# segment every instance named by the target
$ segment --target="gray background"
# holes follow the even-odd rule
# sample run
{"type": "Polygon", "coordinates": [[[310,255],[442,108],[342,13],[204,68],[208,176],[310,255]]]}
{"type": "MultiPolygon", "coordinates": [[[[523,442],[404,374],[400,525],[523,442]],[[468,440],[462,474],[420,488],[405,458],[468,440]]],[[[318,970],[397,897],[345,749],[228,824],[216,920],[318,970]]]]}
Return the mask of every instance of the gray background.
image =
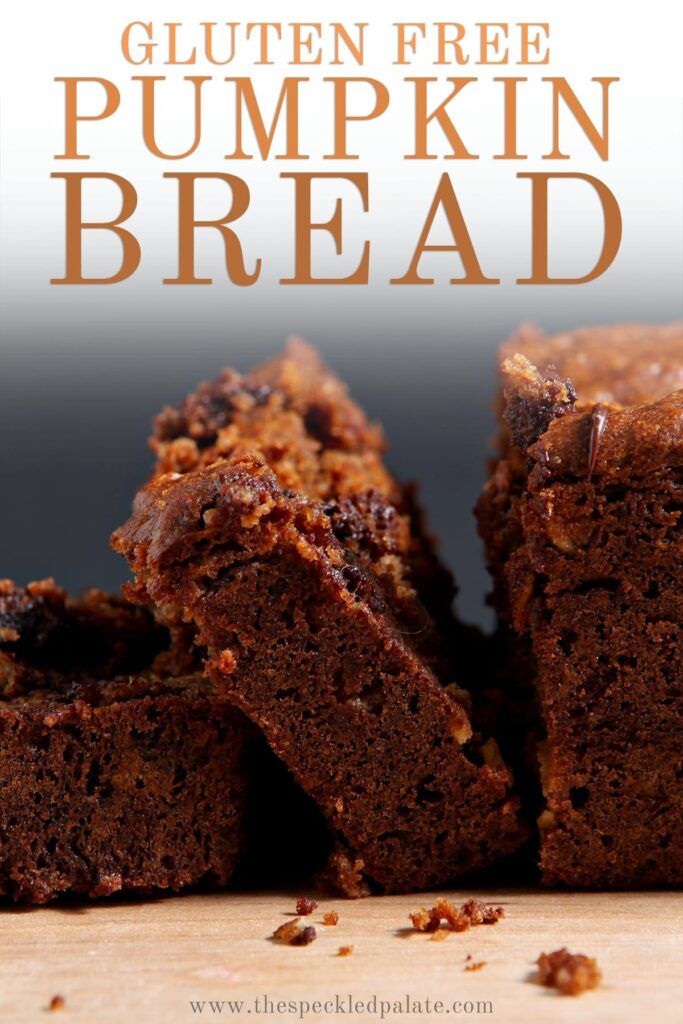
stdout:
{"type": "MultiPolygon", "coordinates": [[[[408,309],[400,326],[389,305],[385,312],[355,298],[357,290],[346,288],[343,297],[328,295],[329,316],[310,310],[306,288],[297,295],[298,316],[279,312],[276,292],[265,305],[255,292],[238,323],[197,326],[196,321],[168,323],[161,313],[158,321],[138,324],[123,302],[118,321],[96,330],[85,317],[76,329],[45,324],[39,343],[17,327],[4,353],[0,392],[0,574],[23,582],[52,574],[62,585],[78,590],[91,584],[115,589],[127,576],[123,562],[108,549],[108,535],[127,515],[132,495],[150,469],[151,457],[146,445],[151,416],[167,402],[176,402],[201,379],[214,374],[225,363],[243,368],[276,352],[290,329],[315,341],[373,418],[382,420],[391,444],[390,465],[401,478],[418,480],[431,522],[460,584],[459,608],[466,619],[488,624],[491,618],[483,603],[487,582],[471,510],[485,477],[485,463],[493,422],[489,408],[495,385],[495,347],[521,318],[489,315],[467,325],[451,323],[444,311],[428,323],[411,323],[408,309]]],[[[609,320],[578,299],[583,289],[555,289],[556,317],[544,307],[539,318],[547,329],[558,329],[577,322],[577,307],[583,320],[609,320]]],[[[656,309],[635,294],[617,312],[623,317],[662,321],[682,315],[679,297],[656,309]]]]}

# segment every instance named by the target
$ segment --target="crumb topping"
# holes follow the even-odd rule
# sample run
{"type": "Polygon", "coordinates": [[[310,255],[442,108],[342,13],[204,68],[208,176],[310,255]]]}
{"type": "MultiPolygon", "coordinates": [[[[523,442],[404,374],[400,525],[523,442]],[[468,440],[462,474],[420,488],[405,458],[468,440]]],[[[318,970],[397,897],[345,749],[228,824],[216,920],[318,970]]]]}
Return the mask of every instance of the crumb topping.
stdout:
{"type": "Polygon", "coordinates": [[[552,421],[574,411],[577,395],[570,378],[561,378],[553,366],[541,371],[522,354],[517,353],[511,358],[503,361],[501,368],[504,384],[503,394],[505,403],[503,416],[509,428],[513,443],[524,452],[545,433],[552,421]]]}

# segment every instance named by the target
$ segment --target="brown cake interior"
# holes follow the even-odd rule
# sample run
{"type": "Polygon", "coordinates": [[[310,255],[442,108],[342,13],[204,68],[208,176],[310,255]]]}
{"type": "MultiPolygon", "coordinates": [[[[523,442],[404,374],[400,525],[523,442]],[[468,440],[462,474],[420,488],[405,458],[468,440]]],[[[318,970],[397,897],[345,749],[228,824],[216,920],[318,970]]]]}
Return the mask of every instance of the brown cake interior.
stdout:
{"type": "Polygon", "coordinates": [[[361,871],[384,888],[396,890],[430,886],[481,867],[518,847],[523,837],[509,775],[492,742],[485,742],[468,716],[469,696],[458,687],[452,672],[460,635],[450,612],[451,581],[437,559],[411,494],[397,484],[381,461],[382,438],[311,349],[296,342],[280,358],[243,377],[229,371],[159,418],[153,445],[159,460],[156,477],[138,496],[133,517],[114,537],[114,547],[128,558],[137,579],[129,594],[153,606],[164,623],[191,622],[209,656],[207,667],[216,684],[262,728],[270,744],[324,812],[343,848],[337,863],[350,895],[362,889],[361,871]]]}
{"type": "Polygon", "coordinates": [[[93,590],[81,599],[71,599],[50,580],[23,589],[5,581],[0,586],[0,675],[4,695],[0,703],[0,783],[0,892],[21,901],[42,903],[63,892],[100,896],[204,883],[225,884],[231,878],[244,845],[247,746],[253,730],[242,714],[214,694],[202,673],[179,677],[159,676],[149,668],[168,642],[165,632],[141,609],[93,590]]]}
{"type": "Polygon", "coordinates": [[[512,688],[520,718],[531,711],[530,689],[535,690],[543,737],[538,749],[545,806],[540,816],[542,876],[547,883],[605,887],[680,883],[683,877],[683,766],[679,736],[683,717],[683,667],[681,573],[683,493],[683,391],[665,392],[683,379],[683,328],[673,325],[662,328],[630,327],[589,330],[554,339],[526,329],[504,347],[502,369],[507,402],[504,454],[479,504],[480,523],[494,577],[494,598],[509,659],[520,667],[512,688]],[[576,393],[557,403],[557,378],[568,378],[576,393]],[[528,427],[535,422],[541,426],[536,439],[528,427]]]}

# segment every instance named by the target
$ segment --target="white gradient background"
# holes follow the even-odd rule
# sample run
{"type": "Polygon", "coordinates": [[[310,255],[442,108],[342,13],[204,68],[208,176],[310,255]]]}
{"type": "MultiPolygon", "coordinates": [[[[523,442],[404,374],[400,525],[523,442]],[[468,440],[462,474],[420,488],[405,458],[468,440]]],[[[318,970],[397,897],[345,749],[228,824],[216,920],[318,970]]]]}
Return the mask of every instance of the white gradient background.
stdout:
{"type": "MultiPolygon", "coordinates": [[[[117,585],[126,572],[107,548],[107,533],[124,518],[131,494],[150,464],[144,442],[151,413],[227,363],[242,367],[277,350],[284,336],[297,332],[318,343],[371,413],[383,420],[392,443],[392,465],[405,477],[420,477],[432,521],[461,583],[461,607],[467,617],[483,621],[482,595],[487,586],[469,512],[483,479],[495,345],[523,319],[554,330],[582,323],[679,318],[683,308],[683,96],[679,44],[683,26],[679,6],[669,2],[606,4],[479,0],[370,3],[270,2],[125,2],[115,4],[36,2],[3,14],[0,110],[0,489],[0,574],[23,580],[52,573],[69,586],[117,585]],[[275,51],[282,63],[256,68],[243,58],[225,67],[129,66],[119,51],[121,31],[132,20],[184,22],[194,43],[199,21],[369,21],[366,65],[291,67],[284,42],[275,51]],[[620,254],[604,277],[583,286],[529,287],[514,284],[529,273],[530,184],[514,175],[535,170],[588,172],[605,181],[620,202],[624,229],[620,254]],[[48,283],[64,271],[64,183],[49,174],[69,170],[115,172],[130,179],[140,201],[129,226],[142,242],[142,263],[133,278],[115,286],[63,287],[48,283]],[[198,271],[215,279],[213,286],[173,287],[161,283],[176,271],[176,185],[161,174],[182,170],[221,171],[245,177],[252,193],[251,208],[238,225],[248,267],[260,256],[264,265],[257,285],[239,289],[225,279],[222,244],[216,232],[197,232],[198,271]],[[434,48],[423,42],[411,67],[392,67],[392,21],[459,21],[470,27],[481,20],[551,22],[549,66],[434,67],[434,48]],[[364,238],[372,240],[369,286],[280,286],[293,267],[293,185],[278,175],[294,171],[368,171],[371,212],[362,215],[356,190],[344,186],[344,257],[335,257],[331,238],[320,232],[313,249],[317,274],[342,276],[354,267],[364,238]],[[222,77],[250,74],[267,113],[271,113],[283,75],[311,78],[301,89],[302,150],[311,152],[310,161],[229,161],[233,97],[222,77]],[[484,271],[502,282],[494,287],[449,286],[461,266],[451,254],[424,256],[420,271],[437,279],[433,286],[401,287],[387,283],[406,269],[440,175],[450,172],[484,271]],[[410,161],[412,89],[400,79],[411,76],[477,75],[451,106],[463,139],[479,161],[410,161]],[[322,160],[331,147],[331,86],[320,79],[341,74],[378,77],[391,89],[391,107],[381,119],[351,127],[351,147],[362,159],[345,162],[322,160]],[[599,124],[600,90],[590,77],[619,76],[611,91],[611,160],[601,161],[569,114],[562,117],[562,146],[572,160],[542,161],[551,144],[551,93],[542,75],[564,75],[599,124]],[[121,107],[111,119],[82,126],[78,138],[90,161],[54,161],[63,146],[63,87],[52,79],[65,75],[110,77],[122,91],[121,107]],[[162,161],[147,152],[142,141],[138,74],[169,76],[159,93],[159,144],[173,150],[186,148],[191,138],[188,74],[215,76],[205,87],[203,144],[187,161],[162,161]],[[494,76],[527,76],[519,87],[518,144],[528,160],[491,160],[502,147],[502,88],[494,76]]],[[[598,255],[602,217],[592,189],[561,183],[551,195],[551,268],[556,274],[583,274],[598,255]]],[[[86,248],[93,271],[113,272],[119,252],[115,239],[94,233],[86,248]]],[[[209,189],[198,209],[209,217],[223,211],[223,191],[209,189]]],[[[113,200],[94,194],[86,209],[95,218],[115,211],[113,200]]],[[[332,191],[320,187],[314,214],[326,220],[332,209],[332,191]]],[[[365,110],[370,94],[359,85],[350,109],[365,110]]],[[[436,128],[434,151],[448,151],[436,128]]]]}

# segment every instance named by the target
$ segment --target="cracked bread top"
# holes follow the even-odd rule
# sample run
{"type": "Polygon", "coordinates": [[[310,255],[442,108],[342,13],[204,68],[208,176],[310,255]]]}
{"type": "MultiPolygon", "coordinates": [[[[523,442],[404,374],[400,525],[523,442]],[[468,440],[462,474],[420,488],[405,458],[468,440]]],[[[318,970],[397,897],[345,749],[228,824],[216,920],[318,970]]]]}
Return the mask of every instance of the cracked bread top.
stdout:
{"type": "Polygon", "coordinates": [[[504,344],[500,351],[501,364],[519,353],[543,372],[551,368],[562,377],[570,379],[576,391],[579,408],[601,403],[612,406],[630,407],[654,402],[683,388],[683,321],[661,325],[628,324],[588,327],[552,336],[532,325],[525,325],[504,344]]]}
{"type": "Polygon", "coordinates": [[[298,495],[317,505],[318,511],[364,570],[371,570],[386,600],[440,675],[452,674],[452,600],[455,590],[451,575],[440,562],[416,501],[414,488],[400,485],[382,460],[386,446],[380,426],[369,422],[363,411],[349,395],[345,384],[325,366],[315,349],[300,340],[290,340],[282,354],[243,375],[227,368],[213,381],[202,384],[176,408],[166,407],[155,422],[151,446],[157,458],[153,476],[190,473],[229,459],[238,464],[241,458],[270,468],[285,497],[298,495]]]}
{"type": "Polygon", "coordinates": [[[258,453],[271,468],[283,487],[299,491],[315,501],[352,496],[361,490],[375,489],[398,501],[401,491],[381,459],[386,446],[379,426],[370,423],[358,405],[351,399],[344,384],[324,364],[314,349],[300,340],[290,340],[282,354],[243,375],[232,369],[223,370],[215,380],[203,383],[176,408],[166,407],[155,421],[151,446],[156,456],[156,473],[189,471],[227,457],[240,446],[258,453]]]}
{"type": "Polygon", "coordinates": [[[531,486],[562,477],[597,477],[612,483],[655,473],[665,467],[680,467],[683,461],[683,323],[659,326],[623,325],[585,329],[549,338],[535,328],[524,327],[501,349],[501,372],[504,388],[504,413],[513,443],[538,463],[531,486]]]}
{"type": "Polygon", "coordinates": [[[208,683],[199,673],[181,674],[181,659],[177,660],[177,671],[171,673],[172,659],[168,651],[169,637],[146,609],[94,588],[77,598],[71,597],[50,578],[19,587],[9,580],[0,580],[0,701],[16,711],[80,701],[96,706],[190,688],[197,693],[208,691],[208,683]]]}

